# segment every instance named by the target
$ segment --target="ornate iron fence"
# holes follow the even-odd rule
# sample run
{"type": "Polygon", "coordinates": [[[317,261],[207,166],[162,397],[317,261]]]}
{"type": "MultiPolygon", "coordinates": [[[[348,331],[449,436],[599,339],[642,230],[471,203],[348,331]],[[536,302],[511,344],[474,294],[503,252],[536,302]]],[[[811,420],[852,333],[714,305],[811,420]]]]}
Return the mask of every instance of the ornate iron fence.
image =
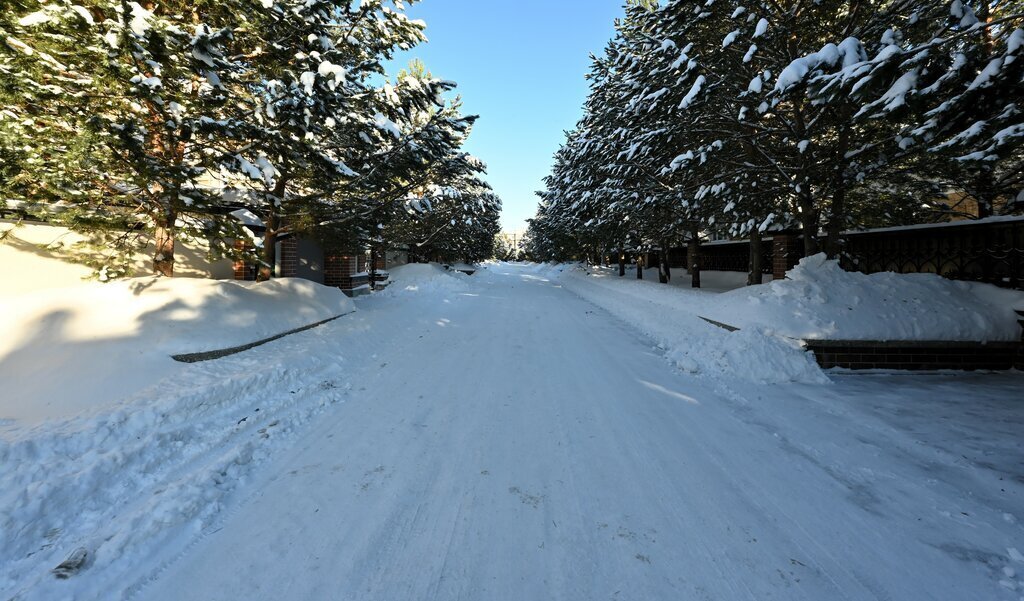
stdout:
{"type": "Polygon", "coordinates": [[[980,222],[957,222],[932,226],[916,226],[847,233],[842,260],[844,269],[866,273],[889,271],[901,273],[936,273],[951,279],[985,282],[1008,288],[1024,288],[1024,217],[980,222]]]}
{"type": "MultiPolygon", "coordinates": [[[[700,262],[702,270],[717,271],[737,271],[744,272],[748,271],[750,262],[750,244],[748,240],[733,242],[713,242],[702,245],[700,252],[700,262]]],[[[762,272],[768,274],[772,274],[772,238],[762,239],[762,260],[761,264],[762,272]]]]}
{"type": "MultiPolygon", "coordinates": [[[[1008,217],[977,222],[967,221],[940,224],[887,228],[846,233],[841,263],[846,270],[868,273],[891,271],[901,273],[936,273],[951,279],[984,282],[1010,288],[1024,289],[1024,217],[1008,217]]],[[[779,277],[802,257],[803,249],[798,234],[781,232],[763,242],[762,271],[779,277]],[[781,247],[788,254],[780,261],[774,261],[774,255],[781,247]]],[[[747,271],[749,262],[749,241],[711,242],[701,247],[701,268],[705,270],[726,271],[747,271]]],[[[685,267],[687,263],[687,248],[677,247],[670,250],[670,264],[674,267],[685,267]]]]}

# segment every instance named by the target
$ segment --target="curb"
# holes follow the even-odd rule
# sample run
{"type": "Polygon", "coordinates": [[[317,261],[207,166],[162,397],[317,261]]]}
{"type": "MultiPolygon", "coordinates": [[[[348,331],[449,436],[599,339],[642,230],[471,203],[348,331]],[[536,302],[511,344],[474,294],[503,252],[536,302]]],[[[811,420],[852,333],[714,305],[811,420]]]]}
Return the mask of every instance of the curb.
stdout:
{"type": "Polygon", "coordinates": [[[263,339],[243,345],[216,350],[195,353],[172,355],[173,360],[184,363],[196,363],[218,359],[240,353],[282,338],[294,334],[313,329],[355,312],[351,311],[321,321],[294,329],[263,339]]]}

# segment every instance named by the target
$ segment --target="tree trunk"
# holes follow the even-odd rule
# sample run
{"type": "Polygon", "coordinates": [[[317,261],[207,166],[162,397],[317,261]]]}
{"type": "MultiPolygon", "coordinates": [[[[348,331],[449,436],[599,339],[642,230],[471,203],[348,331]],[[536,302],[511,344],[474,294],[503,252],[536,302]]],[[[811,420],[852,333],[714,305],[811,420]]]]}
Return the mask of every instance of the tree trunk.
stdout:
{"type": "MultiPolygon", "coordinates": [[[[798,216],[801,225],[804,241],[804,251],[806,257],[818,253],[818,238],[819,216],[811,191],[811,172],[814,168],[805,161],[798,171],[798,177],[799,191],[797,192],[798,216]]],[[[808,139],[803,106],[797,102],[793,109],[793,122],[797,140],[808,139]]],[[[789,40],[790,52],[796,52],[798,42],[795,37],[789,40]]]]}
{"type": "Polygon", "coordinates": [[[986,167],[982,167],[974,178],[971,192],[977,204],[977,217],[980,219],[991,217],[994,213],[994,201],[998,195],[993,184],[994,175],[991,169],[986,167]]]}
{"type": "Polygon", "coordinates": [[[283,203],[286,191],[287,177],[281,176],[275,185],[265,222],[265,229],[261,263],[257,275],[257,281],[268,281],[274,277],[277,260],[276,242],[282,228],[282,222],[278,203],[283,203]]]}
{"type": "MultiPolygon", "coordinates": [[[[842,242],[841,237],[846,224],[845,199],[847,185],[845,171],[848,161],[846,154],[848,149],[850,132],[848,127],[843,127],[839,133],[836,150],[836,164],[833,181],[833,192],[827,228],[826,252],[829,259],[837,259],[841,251],[842,242]]],[[[849,117],[844,111],[840,118],[845,119],[849,117]]]]}
{"type": "Polygon", "coordinates": [[[280,218],[276,207],[272,207],[269,212],[265,223],[266,227],[264,234],[263,247],[261,254],[261,260],[257,276],[257,281],[261,282],[268,281],[274,277],[277,259],[277,253],[276,244],[278,232],[280,225],[280,218]]]}
{"type": "Polygon", "coordinates": [[[993,205],[993,197],[986,195],[981,197],[977,198],[978,212],[978,218],[982,219],[993,216],[994,212],[993,205]]]}
{"type": "Polygon", "coordinates": [[[800,211],[799,214],[799,219],[803,236],[804,252],[805,257],[811,256],[819,252],[817,237],[818,223],[817,212],[814,208],[813,199],[808,194],[801,194],[799,200],[800,211]]]}
{"type": "Polygon", "coordinates": [[[659,254],[659,282],[663,284],[667,284],[670,282],[671,276],[669,265],[668,249],[667,244],[663,241],[659,254]]]}
{"type": "Polygon", "coordinates": [[[699,230],[695,227],[690,233],[690,238],[688,246],[688,261],[690,268],[690,274],[692,278],[692,288],[701,288],[700,252],[699,230]]]}
{"type": "Polygon", "coordinates": [[[845,221],[845,186],[836,189],[833,195],[829,218],[825,251],[829,259],[837,259],[841,251],[841,239],[845,221]]]}
{"type": "MultiPolygon", "coordinates": [[[[977,175],[974,195],[977,203],[979,220],[990,217],[994,214],[994,202],[998,195],[995,190],[993,170],[988,166],[983,166],[977,175]]],[[[991,28],[987,27],[982,30],[984,55],[992,57],[994,50],[994,43],[991,28]]],[[[987,24],[991,22],[991,16],[988,3],[982,2],[978,8],[977,16],[980,21],[987,24]]]]}
{"type": "Polygon", "coordinates": [[[173,277],[175,257],[175,235],[177,214],[173,207],[168,207],[163,214],[157,220],[154,235],[155,248],[153,267],[155,275],[167,277],[173,277]]]}
{"type": "Polygon", "coordinates": [[[377,267],[376,269],[378,253],[376,246],[371,245],[368,270],[370,289],[375,291],[376,285],[377,267]]]}
{"type": "Polygon", "coordinates": [[[825,240],[825,253],[829,259],[838,259],[840,253],[843,249],[843,227],[846,222],[846,186],[841,186],[836,188],[828,215],[827,238],[825,240]]]}
{"type": "Polygon", "coordinates": [[[758,285],[762,283],[762,235],[756,224],[750,235],[749,254],[749,267],[747,285],[758,285]]]}
{"type": "Polygon", "coordinates": [[[620,245],[618,252],[618,256],[619,276],[624,277],[626,273],[625,257],[624,250],[620,245]]]}
{"type": "Polygon", "coordinates": [[[641,280],[643,279],[643,255],[638,253],[636,261],[636,279],[641,280]]]}

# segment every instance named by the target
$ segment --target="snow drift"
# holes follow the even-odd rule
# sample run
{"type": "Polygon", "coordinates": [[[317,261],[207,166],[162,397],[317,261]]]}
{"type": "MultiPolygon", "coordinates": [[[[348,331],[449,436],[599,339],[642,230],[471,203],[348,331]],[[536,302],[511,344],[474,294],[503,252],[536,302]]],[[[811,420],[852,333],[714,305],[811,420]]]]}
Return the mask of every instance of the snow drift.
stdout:
{"type": "Polygon", "coordinates": [[[221,512],[223,502],[254,469],[301,426],[348,394],[333,374],[339,358],[308,352],[309,336],[325,335],[323,329],[291,338],[219,361],[190,365],[174,362],[170,354],[210,350],[245,344],[354,310],[352,301],[338,290],[296,278],[257,283],[192,279],[142,278],[107,284],[87,284],[70,289],[44,290],[4,299],[0,307],[6,319],[0,327],[0,377],[6,386],[0,400],[0,597],[49,598],[46,593],[30,594],[9,587],[54,581],[49,571],[74,549],[85,549],[92,570],[119,569],[126,578],[153,543],[168,546],[181,526],[204,527],[221,512]],[[292,355],[292,361],[274,361],[278,352],[292,355]]]}
{"type": "Polygon", "coordinates": [[[556,278],[567,288],[650,336],[663,348],[671,361],[686,371],[711,376],[734,377],[760,383],[823,381],[824,377],[811,355],[802,348],[801,339],[1002,341],[1020,339],[1014,308],[1024,308],[1024,293],[977,283],[954,281],[933,274],[859,273],[847,272],[821,254],[803,259],[782,281],[719,293],[668,286],[650,281],[618,277],[615,269],[562,265],[536,265],[529,270],[537,277],[556,278]],[[732,333],[706,322],[702,317],[741,328],[732,333]]]}
{"type": "Polygon", "coordinates": [[[105,284],[86,284],[66,289],[43,290],[2,299],[0,307],[5,319],[0,326],[0,378],[6,385],[0,404],[0,419],[35,420],[68,415],[110,405],[162,377],[172,375],[181,367],[169,357],[175,354],[215,350],[249,343],[354,310],[351,300],[338,290],[300,279],[280,279],[264,283],[222,281],[203,279],[145,277],[105,284]]]}
{"type": "Polygon", "coordinates": [[[422,264],[418,263],[411,263],[390,269],[390,283],[385,292],[394,295],[428,292],[436,294],[455,294],[465,292],[468,288],[467,275],[457,271],[449,271],[439,264],[435,263],[422,264]]]}
{"type": "Polygon", "coordinates": [[[752,327],[787,337],[805,339],[1017,341],[1020,335],[1013,307],[1024,307],[1024,293],[999,288],[993,285],[950,280],[934,274],[902,274],[883,272],[869,275],[844,271],[838,264],[821,254],[804,259],[781,280],[766,285],[739,289],[720,295],[702,309],[705,316],[745,328],[752,327]]]}
{"type": "Polygon", "coordinates": [[[824,383],[829,382],[810,353],[804,350],[799,342],[753,329],[730,332],[701,319],[697,306],[709,304],[720,295],[707,292],[693,292],[650,282],[621,279],[607,272],[590,274],[579,265],[561,272],[557,267],[540,268],[536,271],[545,276],[557,278],[566,288],[598,306],[650,337],[663,350],[670,361],[682,370],[702,376],[744,380],[759,383],[803,382],[824,383]]]}

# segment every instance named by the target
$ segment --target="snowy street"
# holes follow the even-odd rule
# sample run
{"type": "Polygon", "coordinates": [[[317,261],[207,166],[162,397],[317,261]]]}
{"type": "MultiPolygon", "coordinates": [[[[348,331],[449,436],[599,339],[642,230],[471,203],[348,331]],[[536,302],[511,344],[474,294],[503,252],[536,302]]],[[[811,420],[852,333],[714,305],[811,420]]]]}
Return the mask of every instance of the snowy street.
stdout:
{"type": "Polygon", "coordinates": [[[472,2],[465,0],[222,0],[212,3],[15,0],[0,11],[0,601],[1024,601],[1024,109],[1024,1],[762,2],[683,0],[472,2]]]}
{"type": "MultiPolygon", "coordinates": [[[[669,364],[650,342],[603,311],[521,266],[501,265],[480,273],[458,288],[428,289],[360,300],[358,315],[253,351],[252,361],[302,362],[304,356],[325,359],[306,379],[317,386],[328,376],[351,384],[343,403],[332,404],[236,488],[210,523],[181,528],[158,547],[132,559],[130,573],[114,568],[106,576],[86,570],[66,582],[43,578],[24,598],[47,598],[77,590],[86,598],[188,599],[864,599],[1018,599],[1024,586],[1024,493],[1020,375],[832,375],[833,384],[748,385],[686,375],[669,364]]],[[[268,396],[290,394],[305,384],[269,385],[268,396]]],[[[253,365],[228,359],[222,369],[253,365]]]]}

